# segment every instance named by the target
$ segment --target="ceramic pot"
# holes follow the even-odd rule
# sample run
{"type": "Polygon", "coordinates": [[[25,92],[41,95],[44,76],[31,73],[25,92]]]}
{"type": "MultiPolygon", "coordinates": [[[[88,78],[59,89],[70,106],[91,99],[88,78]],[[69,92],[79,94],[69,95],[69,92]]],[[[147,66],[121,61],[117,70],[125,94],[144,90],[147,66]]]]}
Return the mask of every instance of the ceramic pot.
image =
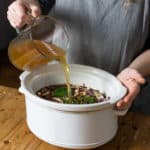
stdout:
{"type": "Polygon", "coordinates": [[[22,73],[20,77],[21,81],[21,86],[19,90],[25,95],[26,110],[27,122],[29,129],[39,138],[48,143],[58,146],[67,148],[80,149],[88,149],[97,147],[111,140],[115,135],[117,131],[118,125],[118,115],[124,115],[127,110],[119,111],[114,109],[116,102],[122,98],[126,93],[126,88],[111,74],[100,69],[95,68],[87,66],[70,64],[70,73],[71,83],[74,84],[83,85],[83,82],[86,86],[105,92],[110,98],[110,100],[101,103],[89,104],[63,104],[50,101],[41,98],[36,96],[35,92],[41,88],[50,85],[66,83],[65,82],[64,74],[62,68],[59,64],[51,64],[39,68],[30,72],[26,71],[22,73]]]}

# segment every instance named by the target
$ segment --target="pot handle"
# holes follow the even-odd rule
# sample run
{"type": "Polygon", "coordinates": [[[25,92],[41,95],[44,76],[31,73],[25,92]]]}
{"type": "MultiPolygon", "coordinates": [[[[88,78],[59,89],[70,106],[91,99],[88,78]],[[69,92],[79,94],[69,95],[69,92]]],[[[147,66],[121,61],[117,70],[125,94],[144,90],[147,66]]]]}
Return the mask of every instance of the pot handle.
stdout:
{"type": "Polygon", "coordinates": [[[20,86],[18,89],[19,92],[23,94],[25,93],[23,87],[20,86]]]}
{"type": "Polygon", "coordinates": [[[114,113],[118,116],[122,116],[126,115],[131,105],[131,103],[128,107],[127,105],[127,108],[123,109],[116,109],[118,108],[114,107],[114,113]]]}
{"type": "Polygon", "coordinates": [[[114,111],[115,115],[119,116],[123,116],[127,114],[125,113],[127,113],[129,108],[124,109],[120,110],[115,108],[114,111]]]}
{"type": "Polygon", "coordinates": [[[28,71],[26,71],[22,73],[19,77],[19,78],[21,81],[24,80],[25,76],[26,76],[31,72],[28,71]]]}

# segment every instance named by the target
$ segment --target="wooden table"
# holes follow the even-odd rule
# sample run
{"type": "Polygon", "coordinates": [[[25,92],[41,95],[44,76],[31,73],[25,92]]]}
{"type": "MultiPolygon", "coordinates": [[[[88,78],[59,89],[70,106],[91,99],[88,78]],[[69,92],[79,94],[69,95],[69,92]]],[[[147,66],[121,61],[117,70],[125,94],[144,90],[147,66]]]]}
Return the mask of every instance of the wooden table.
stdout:
{"type": "MultiPolygon", "coordinates": [[[[24,99],[23,95],[19,93],[17,89],[20,83],[18,77],[20,72],[12,66],[7,62],[2,62],[0,65],[0,150],[64,150],[66,149],[56,147],[48,144],[40,140],[31,133],[28,128],[26,124],[26,120],[24,99]]],[[[119,122],[119,127],[118,132],[115,138],[110,142],[94,150],[150,150],[150,117],[142,114],[134,113],[129,112],[125,117],[120,117],[119,122]]]]}

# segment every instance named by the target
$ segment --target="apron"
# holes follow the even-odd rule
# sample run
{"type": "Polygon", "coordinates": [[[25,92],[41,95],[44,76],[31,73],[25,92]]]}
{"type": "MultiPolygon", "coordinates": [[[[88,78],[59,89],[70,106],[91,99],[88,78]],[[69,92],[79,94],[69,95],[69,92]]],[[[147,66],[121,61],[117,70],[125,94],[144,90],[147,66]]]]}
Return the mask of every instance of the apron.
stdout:
{"type": "MultiPolygon", "coordinates": [[[[150,17],[149,6],[149,0],[137,0],[131,3],[127,3],[126,0],[56,0],[55,7],[51,10],[51,15],[60,20],[64,23],[69,32],[70,44],[69,49],[67,49],[67,58],[69,63],[83,64],[92,66],[100,68],[105,70],[115,75],[117,75],[123,68],[127,67],[136,56],[143,52],[143,47],[147,38],[149,30],[149,21],[150,17]]],[[[135,111],[142,111],[150,113],[150,95],[148,91],[150,91],[150,87],[148,87],[142,95],[144,95],[140,99],[135,101],[134,105],[135,111]]]]}

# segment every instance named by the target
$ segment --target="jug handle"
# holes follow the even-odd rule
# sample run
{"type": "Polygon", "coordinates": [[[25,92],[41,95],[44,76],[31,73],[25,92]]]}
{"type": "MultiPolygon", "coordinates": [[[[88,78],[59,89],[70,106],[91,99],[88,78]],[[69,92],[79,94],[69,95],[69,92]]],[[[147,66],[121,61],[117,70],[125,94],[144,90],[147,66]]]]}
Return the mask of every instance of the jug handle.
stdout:
{"type": "Polygon", "coordinates": [[[31,28],[33,23],[34,23],[34,20],[38,17],[34,17],[32,16],[30,11],[27,12],[27,13],[30,18],[31,22],[31,23],[27,25],[28,24],[25,25],[21,28],[15,28],[17,34],[21,34],[26,28],[31,28]]]}

